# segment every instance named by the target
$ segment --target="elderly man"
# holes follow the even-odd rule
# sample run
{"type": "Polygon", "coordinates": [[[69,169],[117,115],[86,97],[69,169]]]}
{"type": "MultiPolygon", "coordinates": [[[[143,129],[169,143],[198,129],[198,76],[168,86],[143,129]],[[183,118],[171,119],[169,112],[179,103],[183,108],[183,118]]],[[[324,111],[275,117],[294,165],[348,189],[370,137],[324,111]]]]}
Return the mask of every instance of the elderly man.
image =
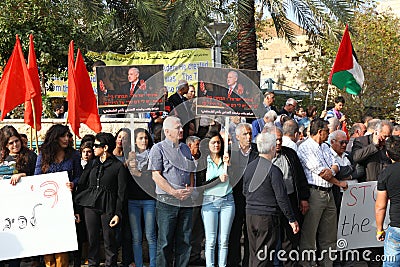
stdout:
{"type": "MultiPolygon", "coordinates": [[[[329,135],[330,144],[330,148],[333,155],[336,161],[340,165],[340,170],[336,177],[337,179],[347,181],[348,184],[353,184],[358,182],[358,179],[362,178],[365,174],[365,171],[363,167],[355,164],[352,160],[351,156],[345,152],[348,142],[346,133],[341,130],[337,130],[329,135]]],[[[333,188],[333,192],[338,213],[339,218],[340,206],[341,208],[342,193],[340,190],[340,188],[334,185],[333,188]]]]}
{"type": "MultiPolygon", "coordinates": [[[[268,128],[264,128],[265,132],[270,132],[276,134],[276,154],[272,161],[272,163],[278,167],[282,172],[288,195],[295,217],[298,222],[302,222],[302,216],[308,211],[309,207],[308,201],[310,194],[307,180],[299,159],[295,151],[288,147],[282,146],[282,131],[277,127],[272,127],[272,129],[268,128]]],[[[281,216],[280,220],[282,225],[284,226],[281,232],[282,236],[281,235],[282,249],[288,254],[293,250],[297,250],[300,238],[300,233],[294,234],[291,227],[286,218],[281,216]]],[[[295,266],[295,262],[289,259],[283,263],[283,266],[295,266]]]]}
{"type": "Polygon", "coordinates": [[[236,128],[236,137],[238,141],[237,143],[233,143],[230,150],[231,154],[230,165],[228,169],[228,173],[231,180],[230,180],[233,185],[233,193],[235,205],[235,215],[230,234],[228,252],[228,266],[239,266],[248,267],[249,253],[248,240],[245,221],[245,211],[246,201],[243,192],[243,175],[247,165],[255,159],[258,155],[257,146],[252,142],[252,129],[250,124],[246,123],[239,123],[236,128]],[[244,236],[244,252],[243,261],[241,258],[241,242],[242,232],[244,236]]]}
{"type": "Polygon", "coordinates": [[[346,152],[351,153],[353,144],[355,138],[363,136],[367,130],[366,126],[362,123],[354,123],[349,132],[350,138],[346,148],[346,152]]]}
{"type": "Polygon", "coordinates": [[[294,118],[294,114],[297,106],[297,102],[296,100],[292,98],[288,98],[285,104],[285,105],[282,110],[278,112],[278,115],[280,115],[284,114],[293,119],[294,118]]]}
{"type": "Polygon", "coordinates": [[[392,131],[392,125],[388,120],[383,120],[378,123],[373,134],[356,138],[354,141],[352,149],[352,155],[355,162],[365,167],[366,171],[366,181],[376,181],[378,175],[380,171],[384,169],[388,165],[392,163],[386,154],[385,141],[391,135],[392,131]]]}
{"type": "Polygon", "coordinates": [[[277,116],[277,113],[273,110],[269,110],[271,111],[266,112],[263,118],[258,119],[253,121],[252,124],[252,139],[254,143],[255,141],[255,139],[259,133],[261,133],[265,124],[270,123],[268,122],[272,123],[276,120],[277,116]]]}
{"type": "Polygon", "coordinates": [[[274,259],[268,251],[263,251],[267,256],[265,259],[260,257],[260,251],[265,250],[265,247],[275,249],[279,241],[280,225],[280,217],[282,213],[287,219],[294,235],[299,231],[299,225],[293,212],[287,193],[281,170],[271,162],[275,154],[276,146],[275,135],[270,133],[261,133],[256,139],[259,156],[248,165],[243,177],[243,193],[246,198],[246,213],[247,231],[249,239],[250,255],[249,266],[273,266],[274,259]]]}
{"type": "MultiPolygon", "coordinates": [[[[347,189],[347,182],[343,181],[339,181],[334,177],[339,170],[339,165],[334,158],[328,146],[325,142],[328,137],[328,130],[327,122],[322,119],[314,119],[310,125],[310,138],[308,138],[298,147],[298,155],[306,175],[310,189],[309,209],[305,216],[300,241],[300,252],[317,250],[316,244],[318,244],[320,249],[326,251],[336,249],[337,223],[337,219],[336,208],[333,196],[332,189],[333,184],[337,185],[342,188],[347,189]]],[[[324,254],[319,266],[332,266],[332,261],[327,254],[324,254]]],[[[301,266],[311,266],[315,263],[315,259],[308,261],[302,259],[301,266]]]]}
{"type": "Polygon", "coordinates": [[[175,260],[175,266],[188,266],[190,257],[191,246],[190,241],[192,226],[192,206],[191,196],[194,185],[194,175],[195,167],[189,147],[185,144],[179,142],[183,134],[183,129],[179,118],[173,117],[167,117],[163,123],[163,128],[165,136],[165,140],[158,143],[153,146],[150,152],[148,170],[152,170],[152,177],[156,184],[156,190],[157,198],[156,209],[158,229],[157,258],[157,267],[167,267],[175,260]]]}
{"type": "Polygon", "coordinates": [[[168,102],[171,103],[172,107],[171,113],[178,117],[183,125],[183,137],[181,141],[184,142],[189,135],[190,125],[194,117],[193,113],[191,109],[191,103],[186,101],[188,100],[184,95],[188,93],[189,89],[188,81],[184,80],[180,80],[177,87],[177,91],[168,98],[168,102]]]}

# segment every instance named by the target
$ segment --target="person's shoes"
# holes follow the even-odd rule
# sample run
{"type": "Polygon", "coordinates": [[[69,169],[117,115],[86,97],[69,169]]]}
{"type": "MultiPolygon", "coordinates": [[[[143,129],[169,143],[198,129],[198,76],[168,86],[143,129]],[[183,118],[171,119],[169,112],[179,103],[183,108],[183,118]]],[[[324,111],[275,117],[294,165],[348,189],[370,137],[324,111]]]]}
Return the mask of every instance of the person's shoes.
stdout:
{"type": "Polygon", "coordinates": [[[201,258],[196,260],[190,261],[189,265],[198,266],[206,266],[206,260],[201,258]]]}

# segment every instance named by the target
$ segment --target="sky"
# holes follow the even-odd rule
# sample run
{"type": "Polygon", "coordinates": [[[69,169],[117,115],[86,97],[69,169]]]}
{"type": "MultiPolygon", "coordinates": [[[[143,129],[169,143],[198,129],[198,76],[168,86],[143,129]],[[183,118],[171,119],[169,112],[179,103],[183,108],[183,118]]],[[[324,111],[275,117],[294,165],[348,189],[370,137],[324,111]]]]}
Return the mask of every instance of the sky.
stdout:
{"type": "Polygon", "coordinates": [[[380,5],[378,5],[378,9],[386,10],[389,7],[391,7],[393,12],[394,13],[398,15],[400,18],[400,1],[398,0],[380,0],[380,5]]]}

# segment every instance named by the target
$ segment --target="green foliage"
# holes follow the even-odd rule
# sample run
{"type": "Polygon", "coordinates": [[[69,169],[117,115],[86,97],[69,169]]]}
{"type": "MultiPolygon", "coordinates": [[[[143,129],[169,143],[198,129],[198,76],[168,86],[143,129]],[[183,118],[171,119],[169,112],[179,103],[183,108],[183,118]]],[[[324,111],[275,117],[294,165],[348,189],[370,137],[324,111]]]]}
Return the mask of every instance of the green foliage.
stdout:
{"type": "MultiPolygon", "coordinates": [[[[400,90],[398,81],[400,80],[400,55],[398,52],[400,48],[400,19],[390,14],[385,13],[377,14],[373,7],[365,7],[355,13],[355,19],[350,25],[352,43],[357,55],[359,63],[364,71],[365,80],[362,93],[358,96],[354,96],[335,89],[330,94],[329,104],[333,105],[333,99],[336,95],[340,94],[344,96],[346,100],[346,104],[344,110],[345,114],[350,118],[352,122],[360,120],[365,113],[383,118],[387,118],[395,114],[395,107],[400,98],[400,90]]],[[[320,107],[325,99],[326,91],[328,87],[327,82],[331,68],[333,64],[344,28],[344,24],[336,24],[334,32],[338,33],[338,38],[331,38],[323,39],[320,43],[320,47],[314,47],[314,51],[310,55],[305,57],[309,65],[302,71],[302,80],[314,94],[316,101],[320,100],[320,107]]]]}

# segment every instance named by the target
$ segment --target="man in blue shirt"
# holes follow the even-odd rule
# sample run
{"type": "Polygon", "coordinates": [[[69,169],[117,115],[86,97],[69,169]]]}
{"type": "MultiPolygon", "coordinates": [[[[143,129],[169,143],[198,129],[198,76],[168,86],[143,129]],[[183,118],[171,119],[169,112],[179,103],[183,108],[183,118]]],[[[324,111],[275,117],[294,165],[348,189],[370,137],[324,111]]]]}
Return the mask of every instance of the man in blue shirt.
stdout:
{"type": "Polygon", "coordinates": [[[150,152],[148,169],[152,171],[152,177],[156,184],[156,190],[157,198],[156,209],[158,229],[157,260],[157,267],[168,267],[171,262],[175,261],[175,266],[188,266],[189,262],[191,249],[190,240],[192,225],[192,207],[191,196],[194,184],[194,175],[195,167],[189,147],[185,144],[178,141],[183,137],[183,129],[179,118],[173,117],[167,117],[163,123],[163,128],[166,139],[153,146],[150,152]]]}

